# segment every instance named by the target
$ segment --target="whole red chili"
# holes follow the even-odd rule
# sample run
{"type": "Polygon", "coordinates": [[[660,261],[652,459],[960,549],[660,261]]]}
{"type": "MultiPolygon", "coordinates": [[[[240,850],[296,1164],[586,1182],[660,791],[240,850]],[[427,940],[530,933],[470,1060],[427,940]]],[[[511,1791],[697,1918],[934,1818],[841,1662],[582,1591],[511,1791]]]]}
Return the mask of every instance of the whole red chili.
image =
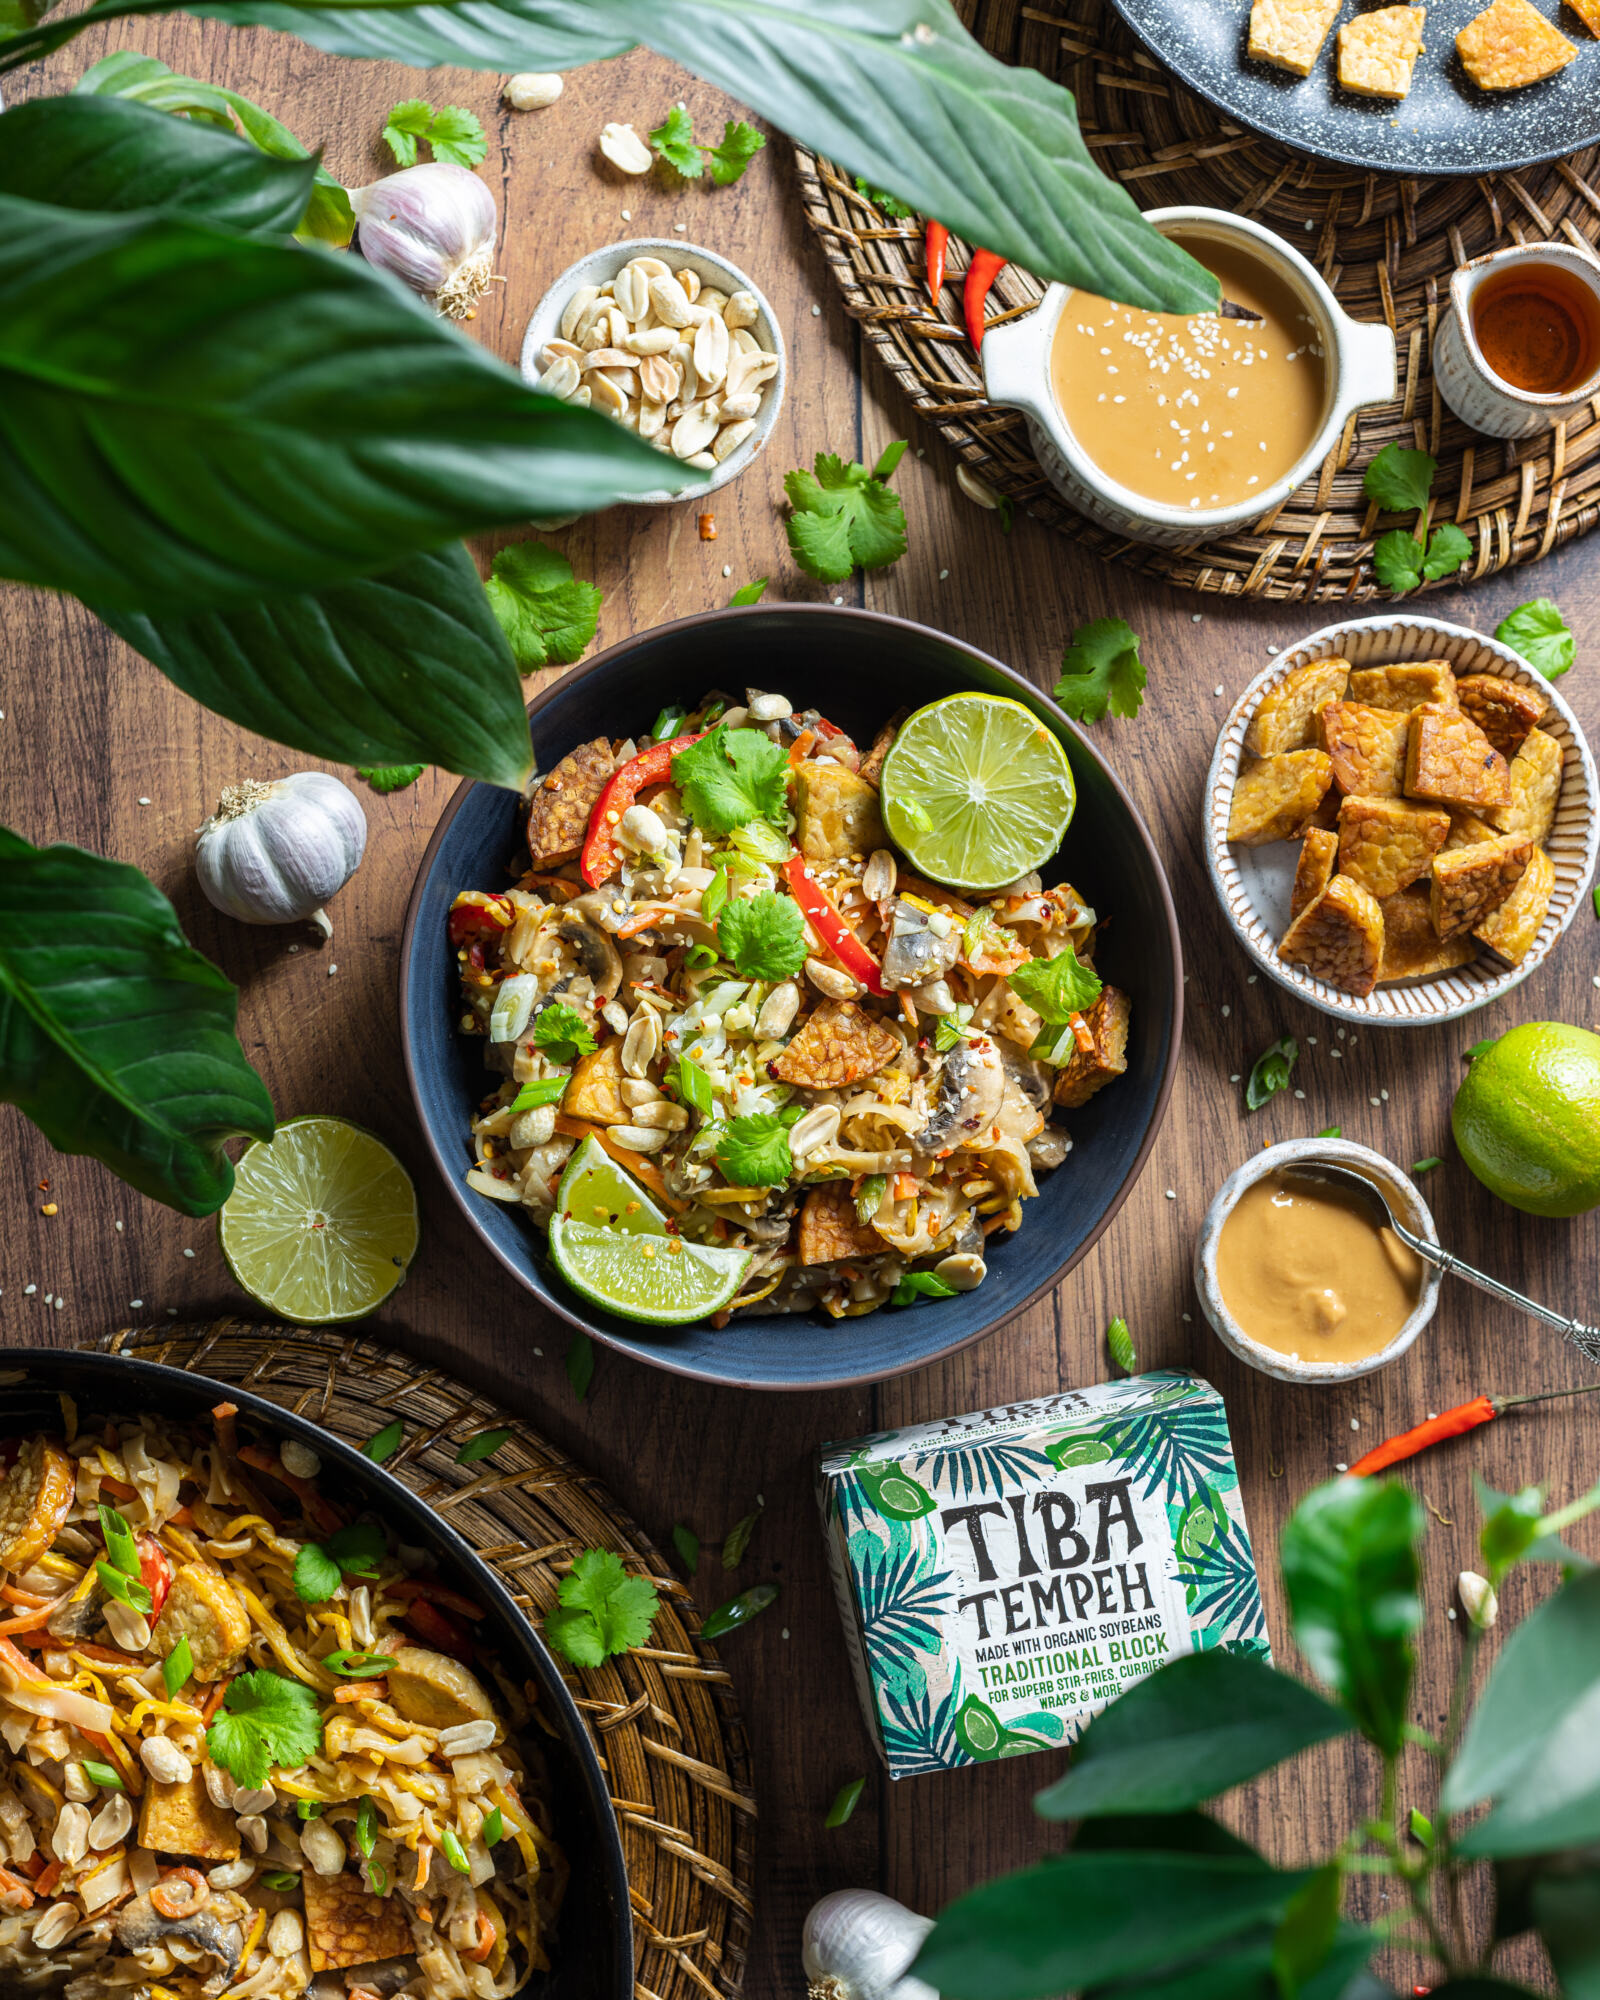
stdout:
{"type": "Polygon", "coordinates": [[[963,302],[964,317],[968,335],[975,352],[980,352],[985,330],[984,306],[998,273],[1004,268],[1008,260],[989,250],[976,249],[965,276],[963,302]]]}
{"type": "Polygon", "coordinates": [[[932,309],[938,310],[945,275],[948,249],[949,231],[945,225],[930,218],[925,225],[925,245],[926,273],[932,309]]]}
{"type": "Polygon", "coordinates": [[[1489,1422],[1511,1408],[1600,1391],[1600,1383],[1571,1389],[1512,1397],[1481,1396],[1446,1411],[1375,1447],[1350,1467],[1350,1476],[1371,1476],[1455,1436],[1462,1435],[1489,1422]]]}

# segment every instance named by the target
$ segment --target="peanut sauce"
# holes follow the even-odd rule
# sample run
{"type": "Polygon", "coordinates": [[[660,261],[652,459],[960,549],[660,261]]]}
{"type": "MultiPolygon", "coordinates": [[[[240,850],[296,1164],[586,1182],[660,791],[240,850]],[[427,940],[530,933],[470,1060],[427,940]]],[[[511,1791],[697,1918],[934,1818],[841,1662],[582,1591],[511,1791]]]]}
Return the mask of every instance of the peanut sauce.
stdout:
{"type": "Polygon", "coordinates": [[[1355,1196],[1308,1176],[1276,1172],[1246,1189],[1222,1227],[1217,1250],[1217,1277],[1224,1304],[1240,1328],[1256,1343],[1304,1362],[1339,1363],[1364,1359],[1386,1348],[1418,1306],[1423,1264],[1388,1228],[1378,1228],[1355,1196]]]}
{"type": "Polygon", "coordinates": [[[1560,265],[1526,260],[1483,282],[1474,295],[1471,308],[1473,333],[1485,361],[1493,372],[1512,387],[1531,394],[1558,395],[1577,391],[1593,376],[1600,363],[1600,303],[1590,285],[1560,265]]]}

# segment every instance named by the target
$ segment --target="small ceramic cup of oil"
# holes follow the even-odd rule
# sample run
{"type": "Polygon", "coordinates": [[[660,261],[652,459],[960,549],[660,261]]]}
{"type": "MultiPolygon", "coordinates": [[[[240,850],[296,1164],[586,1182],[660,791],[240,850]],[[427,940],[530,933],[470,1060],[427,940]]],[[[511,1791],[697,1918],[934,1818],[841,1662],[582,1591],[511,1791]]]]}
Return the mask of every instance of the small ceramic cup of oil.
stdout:
{"type": "Polygon", "coordinates": [[[1061,284],[1050,285],[1036,313],[989,329],[981,350],[988,399],[1024,412],[1036,454],[1051,481],[1073,507],[1106,527],[1136,540],[1176,547],[1249,525],[1280,506],[1336,446],[1353,411],[1392,399],[1396,385],[1395,342],[1387,326],[1358,323],[1345,314],[1314,267],[1274,232],[1251,219],[1204,207],[1171,207],[1145,217],[1219,277],[1223,298],[1261,316],[1254,321],[1206,315],[1168,315],[1122,306],[1061,284]]]}
{"type": "Polygon", "coordinates": [[[1335,1139],[1301,1139],[1270,1146],[1251,1158],[1226,1181],[1208,1209],[1195,1252],[1194,1283],[1205,1315],[1226,1348],[1251,1366],[1282,1381],[1315,1385],[1340,1384],[1376,1372],[1404,1354],[1434,1314],[1443,1274],[1409,1250],[1388,1228],[1378,1229],[1357,1198],[1316,1177],[1317,1159],[1352,1168],[1377,1185],[1404,1226],[1430,1244],[1438,1241],[1433,1218],[1418,1189],[1394,1162],[1363,1146],[1335,1139]]]}
{"type": "Polygon", "coordinates": [[[1433,360],[1435,379],[1446,404],[1474,430],[1504,439],[1531,436],[1577,414],[1600,393],[1600,261],[1572,246],[1545,243],[1504,248],[1459,267],[1452,278],[1450,309],[1438,331],[1433,360]]]}

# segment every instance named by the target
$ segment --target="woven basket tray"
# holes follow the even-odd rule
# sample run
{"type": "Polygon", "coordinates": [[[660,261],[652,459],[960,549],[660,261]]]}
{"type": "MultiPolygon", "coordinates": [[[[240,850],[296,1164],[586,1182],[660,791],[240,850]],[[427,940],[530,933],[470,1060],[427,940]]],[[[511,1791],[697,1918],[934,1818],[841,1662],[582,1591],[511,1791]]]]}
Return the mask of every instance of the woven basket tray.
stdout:
{"type": "Polygon", "coordinates": [[[440,1371],[356,1335],[225,1319],[156,1329],[125,1329],[100,1341],[101,1348],[202,1373],[276,1401],[358,1447],[398,1416],[405,1421],[406,1440],[385,1465],[448,1521],[501,1578],[513,1598],[536,1618],[555,1603],[559,1569],[586,1546],[611,1549],[657,1586],[663,1599],[649,1647],[635,1649],[595,1670],[563,1669],[608,1777],[627,1863],[637,1944],[635,2000],[736,2000],[741,1991],[753,1909],[753,1790],[748,1746],[728,1675],[704,1640],[686,1587],[603,1487],[527,1426],[440,1371]],[[488,1463],[461,1467],[454,1456],[464,1435],[503,1423],[514,1433],[488,1463]]]}
{"type": "MultiPolygon", "coordinates": [[[[951,272],[938,316],[928,310],[920,219],[891,223],[826,161],[799,150],[800,197],[853,317],[917,408],[994,488],[1103,557],[1200,591],[1283,600],[1362,600],[1383,595],[1370,566],[1375,517],[1362,493],[1362,472],[1374,453],[1391,440],[1428,450],[1440,460],[1433,520],[1458,520],[1475,542],[1475,560],[1456,582],[1537,560],[1600,521],[1600,398],[1578,418],[1514,446],[1473,434],[1442,405],[1430,369],[1432,339],[1455,266],[1507,243],[1562,239],[1592,250],[1600,236],[1600,149],[1524,172],[1446,181],[1410,180],[1326,164],[1231,124],[1153,61],[1103,0],[1063,0],[1051,7],[982,0],[961,10],[984,45],[1005,60],[1034,67],[1073,90],[1090,151],[1146,208],[1195,203],[1249,215],[1276,228],[1316,264],[1347,311],[1359,319],[1385,319],[1397,335],[1401,395],[1354,418],[1317,477],[1251,530],[1172,551],[1129,542],[1074,513],[1045,481],[1019,413],[990,407],[959,317],[966,246],[952,238],[951,272]]],[[[989,301],[990,322],[1029,310],[1045,288],[1015,267],[1006,267],[989,301]]]]}

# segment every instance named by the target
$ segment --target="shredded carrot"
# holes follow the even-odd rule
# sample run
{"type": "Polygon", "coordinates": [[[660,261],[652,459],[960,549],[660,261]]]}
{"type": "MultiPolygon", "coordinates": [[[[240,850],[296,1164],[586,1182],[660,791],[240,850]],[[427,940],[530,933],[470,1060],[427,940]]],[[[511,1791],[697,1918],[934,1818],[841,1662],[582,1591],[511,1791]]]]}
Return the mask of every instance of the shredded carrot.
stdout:
{"type": "Polygon", "coordinates": [[[17,1868],[34,1883],[37,1890],[37,1880],[45,1870],[45,1858],[42,1851],[36,1848],[26,1860],[16,1864],[17,1868]]]}
{"type": "Polygon", "coordinates": [[[815,730],[808,728],[801,731],[790,751],[788,760],[791,769],[797,768],[805,759],[818,739],[815,730]]]}
{"type": "Polygon", "coordinates": [[[645,1156],[630,1152],[611,1141],[605,1127],[558,1112],[555,1121],[555,1131],[579,1140],[592,1135],[607,1153],[630,1172],[675,1212],[682,1213],[688,1205],[671,1193],[659,1169],[645,1156]]]}
{"type": "Polygon", "coordinates": [[[238,1406],[228,1401],[224,1401],[213,1407],[211,1414],[213,1418],[220,1421],[236,1416],[238,1411],[238,1406]]]}
{"type": "Polygon", "coordinates": [[[369,1699],[384,1699],[387,1695],[386,1681],[382,1676],[339,1687],[335,1692],[334,1698],[337,1703],[349,1703],[369,1699]]]}
{"type": "Polygon", "coordinates": [[[34,1891],[24,1879],[4,1867],[0,1867],[0,1894],[14,1900],[22,1910],[32,1908],[36,1899],[34,1891]]]}
{"type": "Polygon", "coordinates": [[[195,1525],[191,1508],[186,1504],[177,1509],[168,1519],[168,1525],[176,1525],[182,1527],[190,1527],[195,1525]]]}
{"type": "Polygon", "coordinates": [[[907,1026],[915,1033],[920,1032],[915,1006],[906,992],[900,991],[897,996],[901,1010],[907,1026]]]}
{"type": "Polygon", "coordinates": [[[34,1607],[52,1605],[54,1600],[23,1589],[15,1584],[8,1584],[0,1589],[0,1599],[21,1606],[34,1607]]]}
{"type": "Polygon", "coordinates": [[[144,1671],[148,1663],[144,1660],[133,1655],[92,1642],[73,1640],[72,1650],[96,1662],[121,1668],[136,1673],[144,1671]]]}
{"type": "Polygon", "coordinates": [[[231,1681],[230,1677],[218,1683],[210,1695],[202,1712],[204,1722],[209,1725],[222,1705],[231,1681]]]}
{"type": "Polygon", "coordinates": [[[54,1608],[51,1604],[47,1603],[39,1608],[19,1614],[15,1617],[0,1621],[0,1633],[12,1635],[40,1630],[46,1626],[54,1608]]]}
{"type": "Polygon", "coordinates": [[[36,1897],[42,1899],[53,1895],[63,1871],[63,1864],[58,1860],[53,1860],[42,1868],[34,1879],[33,1887],[36,1897]]]}
{"type": "Polygon", "coordinates": [[[1093,1054],[1095,1046],[1093,1035],[1083,1015],[1075,1012],[1071,1017],[1071,1029],[1078,1049],[1085,1054],[1093,1054]]]}
{"type": "Polygon", "coordinates": [[[616,934],[619,939],[628,939],[661,923],[663,919],[663,911],[659,908],[654,908],[636,913],[619,926],[616,934]]]}
{"type": "Polygon", "coordinates": [[[918,1184],[915,1175],[899,1171],[894,1178],[893,1200],[915,1199],[918,1184]]]}
{"type": "Polygon", "coordinates": [[[483,1964],[492,1952],[497,1935],[495,1926],[485,1913],[480,1910],[476,1914],[477,1918],[478,1936],[476,1945],[461,1955],[472,1962],[483,1964]]]}
{"type": "Polygon", "coordinates": [[[99,1482],[104,1491],[119,1500],[132,1500],[135,1496],[136,1490],[132,1485],[107,1475],[102,1474],[99,1482]]]}
{"type": "Polygon", "coordinates": [[[425,1840],[419,1840],[416,1851],[417,1859],[417,1867],[414,1893],[419,1894],[425,1887],[429,1878],[433,1851],[432,1844],[425,1840]]]}

